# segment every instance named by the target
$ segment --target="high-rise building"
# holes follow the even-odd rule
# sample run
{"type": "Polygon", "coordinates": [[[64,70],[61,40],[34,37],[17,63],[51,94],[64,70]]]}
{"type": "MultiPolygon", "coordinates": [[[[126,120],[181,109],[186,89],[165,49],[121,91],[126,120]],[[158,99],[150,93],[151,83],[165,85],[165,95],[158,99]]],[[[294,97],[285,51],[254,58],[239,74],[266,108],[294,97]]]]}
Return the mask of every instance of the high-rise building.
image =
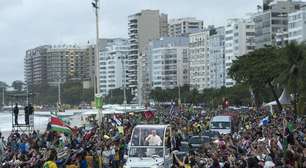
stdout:
{"type": "Polygon", "coordinates": [[[97,45],[93,44],[88,44],[86,48],[86,52],[85,50],[87,56],[89,60],[89,69],[88,67],[89,71],[90,81],[89,83],[90,87],[94,87],[95,71],[95,46],[97,45]]]}
{"type": "Polygon", "coordinates": [[[190,82],[191,88],[194,88],[200,91],[201,91],[206,88],[210,88],[209,81],[209,47],[208,41],[210,33],[210,31],[209,30],[205,30],[197,33],[193,33],[189,35],[189,48],[190,68],[190,82]]]}
{"type": "Polygon", "coordinates": [[[104,44],[103,48],[100,48],[100,89],[102,96],[107,96],[112,89],[123,88],[125,85],[127,81],[126,74],[126,60],[128,53],[129,48],[127,39],[115,38],[117,39],[107,39],[106,44],[104,44]]]}
{"type": "Polygon", "coordinates": [[[269,10],[270,8],[270,3],[274,1],[275,0],[263,0],[263,7],[262,5],[263,11],[269,10]]]}
{"type": "Polygon", "coordinates": [[[225,28],[223,27],[217,27],[217,28],[210,30],[210,34],[208,39],[209,57],[209,85],[210,88],[220,88],[225,85],[225,47],[225,28]]]}
{"type": "Polygon", "coordinates": [[[288,38],[289,42],[293,42],[294,41],[300,43],[305,41],[306,39],[306,7],[304,7],[299,10],[295,12],[289,13],[288,18],[288,38]]]}
{"type": "Polygon", "coordinates": [[[225,69],[226,69],[225,73],[226,77],[225,82],[226,87],[232,87],[235,83],[235,81],[228,76],[228,72],[231,66],[233,61],[237,59],[237,57],[244,55],[251,51],[255,50],[255,29],[254,22],[250,19],[228,19],[225,28],[225,69]]]}
{"type": "Polygon", "coordinates": [[[25,81],[30,90],[34,86],[46,84],[47,84],[47,58],[47,50],[51,48],[51,46],[49,45],[43,45],[45,46],[40,46],[33,49],[30,49],[26,51],[26,53],[24,61],[24,69],[25,81]]]}
{"type": "Polygon", "coordinates": [[[127,63],[128,65],[128,74],[129,86],[132,90],[132,94],[139,97],[137,98],[142,100],[141,95],[137,95],[137,88],[143,87],[138,85],[138,83],[142,83],[142,81],[139,82],[138,75],[143,76],[139,72],[138,65],[137,60],[147,60],[139,57],[145,57],[145,51],[147,46],[150,41],[158,39],[163,36],[166,36],[168,32],[167,25],[167,14],[160,14],[158,10],[142,10],[142,11],[133,15],[129,16],[128,21],[129,51],[127,63]]]}
{"type": "Polygon", "coordinates": [[[42,86],[49,85],[53,86],[58,84],[59,82],[64,83],[67,81],[75,80],[83,82],[84,86],[89,87],[91,82],[93,78],[94,53],[94,46],[90,46],[92,45],[82,47],[75,45],[47,45],[27,50],[24,62],[25,80],[28,84],[29,88],[33,86],[42,86]]]}
{"type": "Polygon", "coordinates": [[[151,82],[152,88],[156,88],[159,87],[163,89],[167,89],[185,85],[189,84],[189,69],[188,46],[188,37],[164,37],[159,40],[152,41],[149,46],[148,53],[150,71],[151,73],[149,78],[151,82]]]}
{"type": "Polygon", "coordinates": [[[51,47],[53,48],[48,49],[47,52],[47,79],[49,84],[52,85],[59,83],[57,82],[61,82],[63,83],[69,80],[85,81],[89,81],[91,80],[90,71],[90,59],[87,53],[86,47],[81,47],[77,45],[55,45],[51,47]]]}
{"type": "Polygon", "coordinates": [[[203,21],[201,20],[196,20],[198,19],[191,17],[187,17],[189,18],[185,18],[173,19],[169,20],[168,29],[170,38],[171,37],[177,37],[184,36],[188,37],[189,34],[192,33],[198,32],[203,30],[203,21]]]}
{"type": "Polygon", "coordinates": [[[288,14],[295,11],[299,10],[302,5],[305,5],[305,2],[300,1],[284,0],[276,0],[272,1],[268,0],[264,0],[264,9],[263,11],[258,13],[254,16],[255,28],[255,32],[256,36],[255,40],[256,44],[256,48],[262,48],[266,46],[267,45],[277,45],[276,40],[277,34],[278,32],[278,39],[285,39],[287,34],[288,28],[288,14]],[[281,38],[279,37],[282,35],[284,36],[281,38]]]}
{"type": "Polygon", "coordinates": [[[190,80],[191,88],[196,89],[199,91],[203,91],[203,89],[214,88],[219,88],[223,86],[225,82],[224,54],[224,44],[225,32],[224,27],[220,27],[208,26],[205,30],[201,32],[195,33],[189,35],[189,45],[190,67],[190,80]]]}

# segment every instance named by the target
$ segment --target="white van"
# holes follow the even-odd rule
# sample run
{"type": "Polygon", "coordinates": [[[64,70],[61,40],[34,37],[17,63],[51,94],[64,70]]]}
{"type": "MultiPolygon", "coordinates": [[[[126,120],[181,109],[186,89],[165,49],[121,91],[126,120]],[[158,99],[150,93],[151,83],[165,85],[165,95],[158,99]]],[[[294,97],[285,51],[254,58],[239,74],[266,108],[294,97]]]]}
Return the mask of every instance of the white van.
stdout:
{"type": "Polygon", "coordinates": [[[232,133],[232,120],[231,116],[217,116],[213,117],[210,123],[210,130],[212,131],[216,131],[220,133],[221,134],[227,134],[232,133]]]}

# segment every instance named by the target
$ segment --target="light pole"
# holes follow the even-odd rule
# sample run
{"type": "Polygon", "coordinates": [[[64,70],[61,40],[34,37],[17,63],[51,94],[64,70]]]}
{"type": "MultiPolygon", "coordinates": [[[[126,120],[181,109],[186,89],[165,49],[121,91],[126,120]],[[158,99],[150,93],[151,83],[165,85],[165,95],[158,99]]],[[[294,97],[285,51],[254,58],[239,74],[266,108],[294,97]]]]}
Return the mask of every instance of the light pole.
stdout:
{"type": "MultiPolygon", "coordinates": [[[[93,96],[101,96],[100,93],[100,76],[99,70],[100,72],[99,65],[99,0],[95,0],[92,3],[93,8],[95,8],[96,22],[96,39],[95,56],[95,76],[94,87],[94,91],[95,95],[93,96]]],[[[101,111],[102,110],[98,109],[98,118],[99,126],[101,123],[101,111]]],[[[101,97],[100,99],[102,99],[101,97]]]]}
{"type": "Polygon", "coordinates": [[[178,94],[178,104],[180,107],[181,103],[181,95],[180,86],[181,78],[180,80],[181,74],[181,69],[178,69],[182,67],[181,62],[181,61],[178,57],[177,66],[177,80],[178,94]]]}
{"type": "Polygon", "coordinates": [[[27,92],[26,105],[30,104],[29,103],[29,94],[28,85],[27,88],[27,92]]]}
{"type": "Polygon", "coordinates": [[[61,102],[61,79],[59,76],[58,87],[58,104],[60,110],[61,102]]]}
{"type": "Polygon", "coordinates": [[[122,63],[123,75],[123,83],[124,81],[123,86],[124,102],[123,100],[124,108],[124,112],[126,112],[126,106],[127,102],[126,95],[126,75],[125,64],[125,60],[126,56],[122,56],[121,59],[122,63]]]}
{"type": "Polygon", "coordinates": [[[5,104],[4,97],[5,90],[5,87],[3,87],[2,90],[2,106],[6,105],[5,104]]]}

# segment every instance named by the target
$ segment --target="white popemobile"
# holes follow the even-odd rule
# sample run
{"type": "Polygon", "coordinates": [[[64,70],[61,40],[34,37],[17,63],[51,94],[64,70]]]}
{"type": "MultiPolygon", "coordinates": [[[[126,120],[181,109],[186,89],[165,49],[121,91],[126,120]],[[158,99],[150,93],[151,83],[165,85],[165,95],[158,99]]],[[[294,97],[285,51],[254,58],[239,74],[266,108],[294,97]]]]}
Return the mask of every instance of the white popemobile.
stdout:
{"type": "Polygon", "coordinates": [[[171,145],[171,127],[168,125],[138,125],[134,127],[132,134],[131,139],[128,146],[128,156],[127,161],[124,168],[170,168],[173,163],[173,157],[170,151],[171,145]]]}

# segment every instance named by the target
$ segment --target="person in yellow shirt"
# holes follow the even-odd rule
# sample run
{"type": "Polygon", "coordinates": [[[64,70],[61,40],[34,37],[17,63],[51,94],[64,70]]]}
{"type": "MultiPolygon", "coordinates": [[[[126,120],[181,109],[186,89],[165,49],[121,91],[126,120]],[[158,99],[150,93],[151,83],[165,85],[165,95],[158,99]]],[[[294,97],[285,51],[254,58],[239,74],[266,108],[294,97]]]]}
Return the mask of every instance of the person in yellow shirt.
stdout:
{"type": "Polygon", "coordinates": [[[112,164],[113,168],[119,168],[120,166],[120,152],[119,154],[120,150],[119,152],[119,147],[117,144],[115,148],[115,153],[114,160],[112,164]]]}
{"type": "Polygon", "coordinates": [[[55,149],[51,149],[49,152],[49,156],[46,162],[44,163],[43,168],[58,168],[55,162],[57,158],[57,153],[55,149]]]}
{"type": "Polygon", "coordinates": [[[87,162],[88,168],[93,168],[93,163],[94,159],[90,152],[87,151],[86,154],[85,158],[87,162]]]}
{"type": "Polygon", "coordinates": [[[190,165],[188,157],[186,157],[185,156],[184,161],[182,161],[178,158],[177,157],[175,154],[174,156],[180,168],[191,168],[191,165],[190,165]]]}

